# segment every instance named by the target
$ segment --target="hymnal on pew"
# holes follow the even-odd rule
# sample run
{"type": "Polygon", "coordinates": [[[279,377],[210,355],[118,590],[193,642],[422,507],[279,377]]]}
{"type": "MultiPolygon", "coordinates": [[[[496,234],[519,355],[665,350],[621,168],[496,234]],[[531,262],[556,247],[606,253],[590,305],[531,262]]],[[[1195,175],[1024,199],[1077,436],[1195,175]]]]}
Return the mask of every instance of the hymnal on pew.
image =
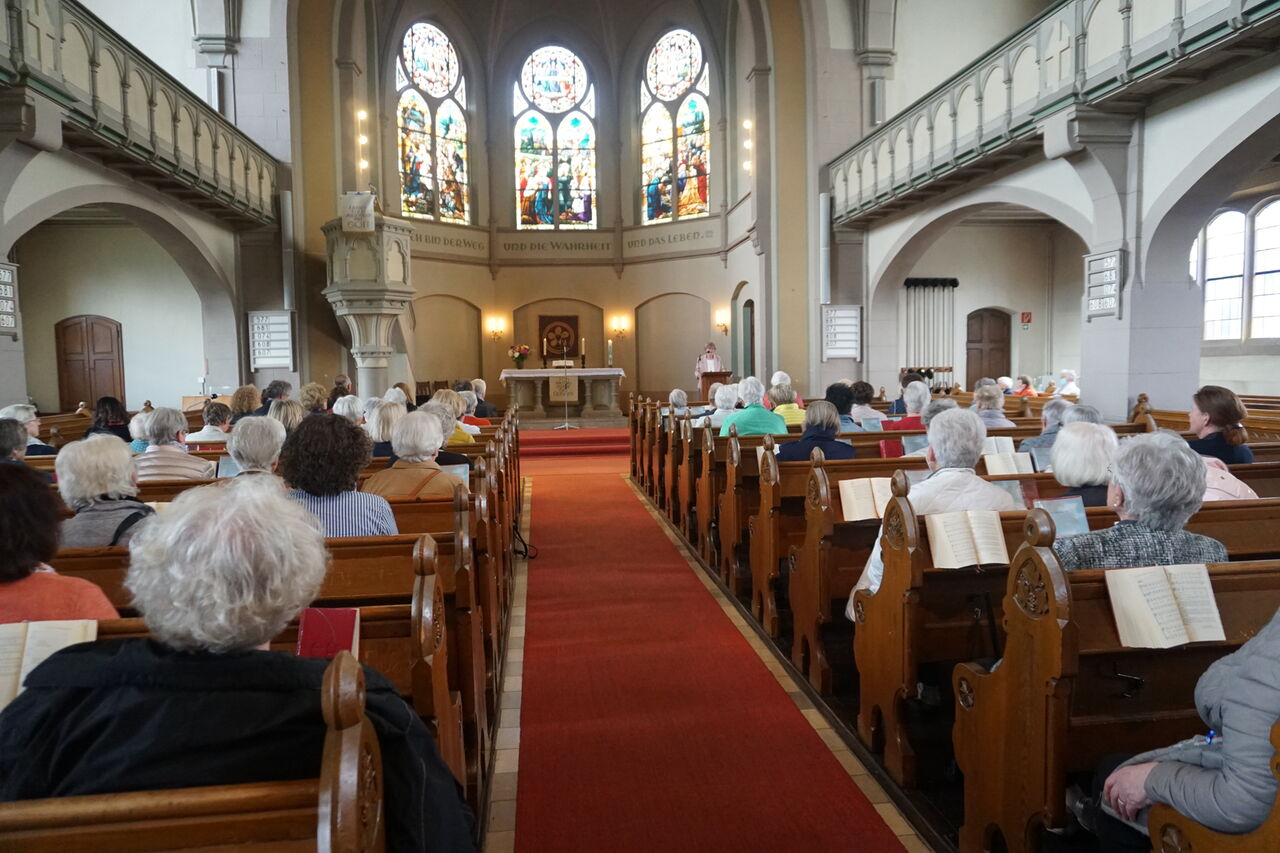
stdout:
{"type": "Polygon", "coordinates": [[[299,624],[296,652],[299,657],[334,658],[340,650],[347,650],[359,658],[360,613],[359,608],[307,608],[302,613],[299,624]]]}
{"type": "Polygon", "coordinates": [[[940,513],[925,516],[934,566],[943,569],[963,568],[971,566],[1008,564],[1009,560],[999,513],[994,510],[940,513]]]}
{"type": "Polygon", "coordinates": [[[1121,643],[1130,648],[1167,648],[1192,642],[1225,641],[1224,630],[1207,568],[1203,563],[1107,570],[1106,576],[1107,587],[1121,643]]]}
{"type": "Polygon", "coordinates": [[[0,709],[12,701],[22,691],[22,682],[33,669],[54,653],[67,646],[96,640],[97,622],[93,620],[57,620],[49,621],[0,624],[0,709]]]}
{"type": "Polygon", "coordinates": [[[906,435],[901,438],[904,454],[913,454],[926,448],[928,443],[928,439],[927,435],[906,435]]]}
{"type": "Polygon", "coordinates": [[[984,456],[1006,453],[1014,453],[1015,449],[1012,438],[1007,436],[989,436],[984,439],[982,454],[984,456]]]}
{"type": "Polygon", "coordinates": [[[1035,473],[1030,453],[1006,452],[994,453],[982,456],[988,475],[1031,474],[1035,473]]]}
{"type": "Polygon", "coordinates": [[[844,521],[862,521],[882,518],[884,510],[892,497],[891,480],[885,476],[875,478],[854,478],[839,481],[839,491],[842,507],[844,521]]]}

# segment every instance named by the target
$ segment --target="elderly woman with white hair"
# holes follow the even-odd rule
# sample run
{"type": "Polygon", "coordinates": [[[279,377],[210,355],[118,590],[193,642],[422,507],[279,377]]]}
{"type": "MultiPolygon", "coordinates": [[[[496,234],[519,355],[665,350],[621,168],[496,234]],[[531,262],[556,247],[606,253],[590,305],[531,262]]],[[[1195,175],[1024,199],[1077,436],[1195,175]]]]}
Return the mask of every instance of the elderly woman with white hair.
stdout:
{"type": "Polygon", "coordinates": [[[1055,541],[1054,550],[1064,570],[1227,562],[1227,549],[1218,541],[1183,529],[1188,520],[1201,508],[1206,484],[1206,464],[1177,433],[1161,430],[1154,433],[1133,436],[1120,443],[1111,463],[1107,505],[1115,511],[1121,520],[1109,528],[1055,541]]]}
{"type": "MultiPolygon", "coordinates": [[[[270,650],[270,644],[319,594],[328,562],[321,530],[304,508],[290,501],[276,480],[246,477],[217,488],[188,489],[132,538],[126,584],[150,637],[73,645],[54,654],[29,674],[24,692],[0,715],[0,801],[311,778],[319,774],[326,730],[321,710],[323,675],[329,661],[270,650]]],[[[365,710],[381,746],[388,850],[471,850],[472,820],[457,786],[420,717],[403,702],[396,687],[376,670],[364,668],[365,710]]]]}
{"type": "Polygon", "coordinates": [[[491,426],[492,424],[488,418],[477,415],[479,399],[476,393],[470,389],[457,392],[462,398],[466,406],[463,416],[460,420],[464,424],[476,427],[491,426]]]}
{"type": "Polygon", "coordinates": [[[282,423],[272,418],[253,417],[244,419],[235,427],[227,443],[227,450],[239,469],[238,477],[257,474],[274,474],[287,433],[282,423]]]}
{"type": "Polygon", "coordinates": [[[146,436],[150,444],[144,453],[138,455],[134,461],[138,481],[200,479],[214,478],[216,469],[215,463],[189,454],[185,446],[185,439],[188,426],[186,416],[176,409],[163,407],[152,410],[146,424],[146,436]]]}
{"type": "MultiPolygon", "coordinates": [[[[428,402],[417,410],[435,418],[440,425],[442,434],[446,436],[446,446],[448,431],[455,427],[455,421],[452,407],[442,402],[428,402]]],[[[466,465],[470,468],[474,467],[475,458],[467,455],[448,450],[447,447],[442,447],[435,457],[437,464],[443,466],[466,465]]],[[[392,463],[396,460],[393,454],[392,463]]]]}
{"type": "Polygon", "coordinates": [[[1055,397],[1045,402],[1041,412],[1041,434],[1022,440],[1018,446],[1019,452],[1029,452],[1034,448],[1051,448],[1055,442],[1062,426],[1064,414],[1072,408],[1074,404],[1066,400],[1055,397]]]}
{"type": "Polygon", "coordinates": [[[468,484],[452,474],[442,470],[435,458],[444,443],[440,419],[420,410],[409,414],[398,423],[392,435],[392,443],[396,459],[391,466],[372,475],[360,487],[360,491],[388,498],[423,498],[452,496],[459,485],[466,491],[468,484]]]}
{"type": "MultiPolygon", "coordinates": [[[[928,430],[928,446],[924,455],[932,472],[927,478],[912,486],[909,493],[910,504],[917,516],[948,512],[976,510],[1011,511],[1024,508],[1010,493],[982,479],[974,471],[981,454],[987,431],[979,417],[972,410],[955,408],[943,411],[932,417],[928,430]]],[[[878,535],[874,548],[861,577],[849,597],[846,614],[850,620],[854,619],[854,593],[860,589],[878,590],[884,571],[880,540],[878,535]]]]}
{"type": "Polygon", "coordinates": [[[788,431],[783,417],[767,410],[763,404],[765,389],[763,383],[756,377],[750,376],[743,379],[738,386],[738,394],[744,406],[742,410],[734,412],[723,420],[720,429],[719,435],[728,437],[730,425],[736,426],[738,436],[751,435],[784,434],[788,431]]]}
{"type": "MultiPolygon", "coordinates": [[[[775,388],[794,388],[790,374],[781,370],[773,372],[770,381],[770,386],[766,394],[765,403],[766,407],[772,410],[774,406],[770,392],[775,388]]],[[[792,402],[797,406],[797,410],[805,409],[805,402],[798,392],[794,392],[796,397],[792,402]]],[[[796,423],[803,422],[803,412],[801,411],[801,418],[796,423]]]]}
{"type": "Polygon", "coordinates": [[[365,418],[361,399],[354,395],[345,395],[335,400],[332,407],[332,413],[343,417],[354,424],[361,424],[365,418]]]}
{"type": "Polygon", "coordinates": [[[736,385],[722,385],[716,388],[712,398],[715,409],[707,418],[707,422],[712,428],[719,430],[723,424],[725,419],[737,412],[736,407],[739,399],[736,385]]]}
{"type": "Polygon", "coordinates": [[[1113,429],[1104,425],[1080,422],[1063,426],[1051,450],[1052,470],[1055,480],[1067,488],[1060,497],[1080,497],[1085,507],[1107,506],[1108,472],[1119,442],[1113,429]]]}
{"type": "Polygon", "coordinates": [[[1060,377],[1063,381],[1063,386],[1056,392],[1059,394],[1076,396],[1080,396],[1080,389],[1078,383],[1078,375],[1075,370],[1065,369],[1060,372],[1060,377]]]}
{"type": "Polygon", "coordinates": [[[62,547],[73,548],[127,545],[137,525],[155,512],[145,504],[136,500],[137,489],[133,457],[127,445],[113,435],[99,433],[68,444],[58,456],[55,463],[59,492],[65,504],[75,512],[74,517],[62,521],[60,543],[62,547]]]}
{"type": "Polygon", "coordinates": [[[15,420],[25,428],[27,435],[27,444],[25,455],[29,456],[48,455],[54,455],[58,452],[55,448],[40,440],[39,433],[41,422],[35,406],[27,404],[13,404],[0,409],[0,419],[10,419],[15,420]]]}
{"type": "Polygon", "coordinates": [[[907,385],[903,392],[903,402],[906,414],[895,421],[884,421],[882,425],[884,430],[917,430],[925,428],[920,416],[933,398],[928,386],[922,381],[913,381],[907,385]]]}
{"type": "Polygon", "coordinates": [[[147,437],[147,426],[151,415],[151,411],[139,411],[128,421],[128,429],[131,440],[129,447],[133,453],[144,453],[149,444],[147,437]]]}
{"type": "Polygon", "coordinates": [[[973,408],[988,429],[1001,428],[1012,428],[1016,426],[1004,413],[1004,402],[1005,398],[997,386],[985,386],[975,391],[973,408]]]}

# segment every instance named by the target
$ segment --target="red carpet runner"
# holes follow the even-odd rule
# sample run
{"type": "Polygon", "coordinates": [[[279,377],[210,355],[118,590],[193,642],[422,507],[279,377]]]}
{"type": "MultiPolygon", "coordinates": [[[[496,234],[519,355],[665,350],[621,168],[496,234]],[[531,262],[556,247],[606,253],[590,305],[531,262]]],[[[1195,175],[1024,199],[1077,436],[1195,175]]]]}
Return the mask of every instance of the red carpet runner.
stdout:
{"type": "Polygon", "coordinates": [[[629,433],[627,429],[595,428],[585,428],[575,430],[523,429],[520,434],[521,458],[573,456],[630,455],[629,433]]]}
{"type": "Polygon", "coordinates": [[[902,847],[738,631],[731,624],[619,474],[578,473],[578,462],[539,460],[533,486],[532,539],[541,555],[530,563],[522,699],[516,842],[520,853],[555,851],[901,851],[902,847]]]}

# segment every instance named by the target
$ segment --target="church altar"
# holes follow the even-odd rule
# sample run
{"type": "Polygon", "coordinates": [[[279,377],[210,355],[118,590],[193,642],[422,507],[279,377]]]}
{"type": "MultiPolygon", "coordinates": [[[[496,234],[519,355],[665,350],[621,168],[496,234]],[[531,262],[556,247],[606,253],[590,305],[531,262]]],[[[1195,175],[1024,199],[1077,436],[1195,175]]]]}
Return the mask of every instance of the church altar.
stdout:
{"type": "Polygon", "coordinates": [[[565,377],[578,380],[581,387],[576,400],[569,403],[570,416],[588,417],[612,417],[622,414],[619,402],[619,386],[626,373],[620,368],[541,368],[537,369],[507,369],[502,371],[499,378],[506,384],[510,399],[518,404],[522,410],[531,410],[535,416],[544,414],[548,417],[555,417],[564,413],[564,402],[550,400],[549,379],[565,377]]]}

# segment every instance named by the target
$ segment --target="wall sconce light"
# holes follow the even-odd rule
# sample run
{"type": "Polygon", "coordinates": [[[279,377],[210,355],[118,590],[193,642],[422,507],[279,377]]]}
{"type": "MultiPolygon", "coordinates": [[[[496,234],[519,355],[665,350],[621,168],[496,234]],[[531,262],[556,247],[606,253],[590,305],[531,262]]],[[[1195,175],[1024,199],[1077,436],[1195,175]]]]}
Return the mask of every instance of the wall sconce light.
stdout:
{"type": "Polygon", "coordinates": [[[487,325],[488,330],[491,340],[496,341],[505,334],[505,318],[495,316],[488,318],[487,325]]]}
{"type": "Polygon", "coordinates": [[[753,140],[751,136],[751,132],[753,125],[751,119],[747,119],[742,122],[742,126],[744,131],[742,144],[746,153],[742,165],[743,170],[749,174],[752,170],[752,158],[753,140]]]}
{"type": "Polygon", "coordinates": [[[621,338],[625,338],[629,322],[628,318],[624,315],[617,315],[612,318],[612,331],[615,337],[621,338]]]}
{"type": "Polygon", "coordinates": [[[727,336],[729,332],[729,313],[726,309],[721,309],[716,311],[714,316],[716,328],[720,330],[723,334],[727,336]]]}

